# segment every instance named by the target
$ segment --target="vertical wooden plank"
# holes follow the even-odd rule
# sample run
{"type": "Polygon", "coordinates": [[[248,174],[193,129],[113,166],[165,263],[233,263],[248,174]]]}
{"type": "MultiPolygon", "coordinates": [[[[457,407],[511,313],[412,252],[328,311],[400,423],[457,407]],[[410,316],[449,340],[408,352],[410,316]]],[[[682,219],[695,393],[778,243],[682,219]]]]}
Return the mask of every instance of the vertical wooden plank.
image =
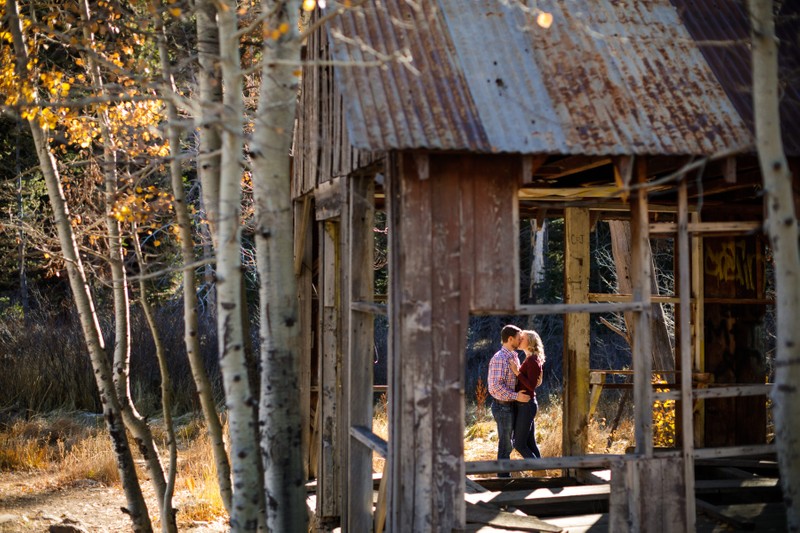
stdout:
{"type": "Polygon", "coordinates": [[[690,332],[690,298],[691,286],[688,223],[688,196],[686,178],[679,183],[678,206],[678,276],[679,282],[678,293],[680,298],[679,307],[679,354],[681,374],[681,391],[680,412],[682,445],[681,454],[683,470],[682,497],[685,504],[684,523],[686,531],[694,531],[696,514],[695,507],[694,474],[694,432],[692,382],[692,356],[690,332]]]}
{"type": "MultiPolygon", "coordinates": [[[[374,180],[372,176],[348,177],[349,200],[347,207],[349,223],[349,250],[346,270],[349,283],[348,303],[354,301],[372,301],[374,293],[373,285],[374,217],[374,180]]],[[[355,425],[371,428],[373,412],[373,379],[374,319],[372,314],[350,310],[348,304],[349,320],[347,359],[349,380],[346,403],[349,410],[348,428],[355,425]]],[[[348,499],[348,531],[368,531],[373,529],[372,512],[372,451],[348,435],[348,467],[349,477],[347,485],[348,499]]]]}
{"type": "Polygon", "coordinates": [[[639,187],[631,196],[632,272],[633,300],[642,303],[644,309],[636,313],[634,320],[636,324],[633,342],[634,394],[635,437],[637,453],[652,457],[653,451],[652,419],[652,389],[651,384],[652,370],[650,318],[651,310],[651,262],[649,240],[649,223],[647,193],[644,187],[647,178],[646,159],[637,157],[636,166],[636,180],[639,187]]]}
{"type": "MultiPolygon", "coordinates": [[[[700,372],[706,372],[704,350],[705,341],[704,328],[704,293],[702,260],[703,256],[703,237],[697,233],[692,235],[691,242],[691,265],[692,325],[693,367],[700,372]]],[[[694,443],[696,447],[705,447],[705,400],[697,400],[694,430],[694,443]]],[[[698,213],[690,213],[691,223],[700,223],[700,217],[698,213]]]]}
{"type": "Polygon", "coordinates": [[[338,253],[338,223],[331,221],[325,221],[321,245],[322,277],[321,350],[320,381],[321,404],[320,445],[318,489],[318,512],[321,519],[340,516],[341,509],[338,483],[340,476],[337,453],[340,447],[337,422],[339,414],[337,402],[340,385],[338,368],[340,347],[338,333],[339,324],[338,315],[338,293],[337,280],[340,267],[338,253]]]}
{"type": "Polygon", "coordinates": [[[389,401],[391,410],[389,445],[391,466],[390,483],[389,531],[433,531],[432,514],[432,430],[433,426],[431,398],[432,381],[431,306],[432,245],[430,181],[419,181],[411,156],[400,154],[387,173],[390,194],[386,197],[391,225],[389,234],[390,250],[390,336],[391,340],[389,401]]]}
{"type": "Polygon", "coordinates": [[[632,533],[636,532],[659,533],[685,533],[692,530],[687,530],[683,521],[685,513],[682,491],[682,467],[680,458],[648,458],[640,456],[626,456],[619,464],[612,464],[611,489],[609,504],[609,531],[616,533],[632,533]]]}
{"type": "Polygon", "coordinates": [[[473,228],[474,274],[471,285],[472,311],[484,310],[514,312],[519,301],[519,280],[518,243],[519,223],[517,193],[522,171],[522,158],[518,156],[471,157],[470,172],[481,178],[474,181],[473,212],[465,213],[463,223],[473,228]]]}
{"type": "Polygon", "coordinates": [[[433,523],[436,530],[462,529],[465,525],[465,505],[463,496],[465,488],[465,475],[463,458],[465,353],[468,321],[461,301],[467,299],[467,289],[462,288],[460,271],[462,262],[461,237],[462,221],[461,182],[486,179],[486,175],[473,174],[470,156],[429,156],[428,160],[433,198],[437,200],[432,216],[432,257],[433,263],[432,296],[433,392],[432,396],[434,428],[433,435],[433,523]]]}
{"type": "Polygon", "coordinates": [[[304,478],[308,480],[311,469],[310,465],[311,431],[312,423],[310,410],[311,400],[311,365],[313,345],[312,302],[313,291],[311,269],[302,267],[312,262],[313,247],[312,224],[309,224],[311,199],[308,195],[302,203],[294,203],[294,213],[295,243],[301,243],[296,251],[296,265],[300,265],[295,270],[299,297],[298,308],[301,331],[308,332],[302,336],[299,357],[299,385],[301,392],[301,418],[303,425],[301,433],[301,444],[303,451],[303,460],[304,478]]]}
{"type": "MultiPolygon", "coordinates": [[[[686,533],[695,531],[693,518],[691,529],[687,525],[686,520],[688,511],[687,505],[690,501],[692,509],[694,509],[694,486],[692,482],[692,497],[687,500],[684,490],[684,458],[667,458],[658,460],[659,466],[656,474],[661,482],[660,494],[662,494],[663,529],[664,533],[686,533]]],[[[651,505],[657,505],[654,501],[651,505]]]]}
{"type": "MultiPolygon", "coordinates": [[[[563,364],[564,387],[563,392],[563,420],[562,447],[564,455],[583,455],[587,452],[588,438],[590,317],[587,313],[576,314],[565,315],[564,332],[565,358],[563,364]]],[[[565,213],[565,258],[564,287],[565,303],[588,303],[589,283],[589,236],[590,230],[589,211],[585,208],[566,208],[565,213]]]]}
{"type": "Polygon", "coordinates": [[[629,460],[624,459],[618,462],[614,462],[611,466],[611,477],[609,503],[609,526],[608,531],[618,533],[624,533],[630,530],[630,525],[628,521],[629,513],[628,506],[628,498],[629,494],[628,487],[633,484],[628,480],[629,476],[629,460]]]}

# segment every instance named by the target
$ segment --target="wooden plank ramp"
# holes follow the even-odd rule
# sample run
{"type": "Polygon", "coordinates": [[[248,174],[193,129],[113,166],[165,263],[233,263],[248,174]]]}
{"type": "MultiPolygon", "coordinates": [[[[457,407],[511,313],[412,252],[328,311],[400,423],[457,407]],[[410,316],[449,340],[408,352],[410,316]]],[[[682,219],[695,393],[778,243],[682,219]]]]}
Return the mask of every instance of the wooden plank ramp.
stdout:
{"type": "Polygon", "coordinates": [[[504,511],[490,505],[467,503],[466,512],[467,523],[475,523],[527,532],[549,532],[558,533],[564,530],[560,526],[554,525],[547,522],[531,516],[525,516],[504,511]]]}

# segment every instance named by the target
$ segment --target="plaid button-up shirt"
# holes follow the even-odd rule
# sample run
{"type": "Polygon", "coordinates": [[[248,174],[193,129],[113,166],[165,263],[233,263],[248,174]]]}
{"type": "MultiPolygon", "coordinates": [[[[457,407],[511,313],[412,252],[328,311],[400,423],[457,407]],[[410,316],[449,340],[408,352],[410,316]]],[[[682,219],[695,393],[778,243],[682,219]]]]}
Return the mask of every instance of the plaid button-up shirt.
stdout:
{"type": "Polygon", "coordinates": [[[519,361],[517,353],[502,347],[490,360],[488,372],[488,389],[491,396],[496,399],[502,401],[516,401],[518,392],[515,392],[516,378],[511,369],[510,361],[514,360],[519,367],[519,361]]]}

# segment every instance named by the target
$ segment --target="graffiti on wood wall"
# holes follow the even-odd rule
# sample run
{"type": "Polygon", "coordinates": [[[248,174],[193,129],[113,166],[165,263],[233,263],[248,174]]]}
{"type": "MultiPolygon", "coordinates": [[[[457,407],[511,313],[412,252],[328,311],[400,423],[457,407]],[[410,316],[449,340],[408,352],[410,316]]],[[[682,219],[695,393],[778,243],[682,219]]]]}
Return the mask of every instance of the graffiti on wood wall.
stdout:
{"type": "Polygon", "coordinates": [[[756,290],[756,279],[755,272],[757,255],[748,250],[746,241],[739,241],[729,240],[720,242],[718,246],[707,246],[705,252],[704,270],[706,275],[715,279],[720,282],[735,282],[749,291],[756,290]]]}

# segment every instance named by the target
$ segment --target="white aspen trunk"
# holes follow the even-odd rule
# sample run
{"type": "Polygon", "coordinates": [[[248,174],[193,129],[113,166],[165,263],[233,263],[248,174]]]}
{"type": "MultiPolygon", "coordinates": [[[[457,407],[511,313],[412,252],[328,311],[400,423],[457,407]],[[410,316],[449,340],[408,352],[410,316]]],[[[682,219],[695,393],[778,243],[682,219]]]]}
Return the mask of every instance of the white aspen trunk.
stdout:
{"type": "MultiPolygon", "coordinates": [[[[193,378],[210,439],[221,499],[227,511],[231,512],[231,475],[230,464],[225,447],[222,424],[214,401],[212,387],[202,359],[199,340],[196,284],[194,268],[184,268],[182,273],[183,287],[184,342],[193,378]]],[[[176,107],[166,99],[168,117],[167,132],[171,152],[170,169],[171,184],[174,200],[173,205],[178,225],[183,265],[191,265],[196,260],[191,220],[188,210],[179,159],[180,136],[176,126],[178,119],[176,107]]],[[[198,159],[198,173],[201,177],[202,189],[206,190],[206,180],[210,183],[208,187],[213,190],[213,209],[215,213],[218,200],[219,174],[219,137],[214,126],[207,123],[200,127],[201,144],[198,159]],[[211,136],[216,142],[207,140],[211,136]],[[214,154],[208,155],[206,150],[214,154]]],[[[203,63],[209,61],[207,49],[218,50],[218,34],[209,14],[209,10],[213,11],[213,6],[203,1],[197,5],[198,40],[201,59],[200,80],[202,102],[207,98],[215,98],[211,103],[219,101],[208,87],[215,85],[207,81],[214,69],[203,63]],[[201,31],[201,19],[204,25],[201,31]]],[[[160,58],[164,81],[171,93],[177,93],[173,78],[162,24],[159,19],[157,25],[160,58]]],[[[207,109],[203,102],[200,109],[207,109]]]]}
{"type": "Polygon", "coordinates": [[[794,207],[791,175],[783,149],[780,126],[778,90],[778,53],[773,15],[773,2],[769,0],[749,0],[752,27],[753,91],[757,146],[765,193],[767,212],[766,226],[772,249],[775,265],[777,333],[775,361],[775,381],[771,395],[775,428],[775,438],[784,499],[787,509],[787,531],[800,532],[800,412],[800,394],[797,387],[800,382],[800,331],[797,327],[797,317],[800,310],[800,251],[798,247],[798,222],[794,207]]]}
{"type": "MultiPolygon", "coordinates": [[[[109,261],[112,278],[112,290],[114,307],[115,331],[113,366],[113,378],[124,424],[134,437],[146,465],[157,496],[162,521],[167,524],[169,532],[178,532],[171,503],[168,501],[168,509],[164,509],[166,489],[166,480],[158,449],[149,426],[136,409],[131,400],[129,372],[130,364],[130,308],[128,282],[124,269],[124,249],[122,244],[120,224],[113,215],[115,199],[117,194],[117,163],[114,139],[108,113],[102,112],[100,118],[103,147],[102,172],[105,188],[104,192],[109,261]]],[[[84,56],[92,84],[101,95],[107,96],[101,71],[91,52],[84,56]]],[[[89,2],[84,0],[81,4],[81,17],[84,23],[83,36],[86,44],[93,47],[94,37],[90,30],[92,19],[89,2]]]]}
{"type": "MultiPolygon", "coordinates": [[[[107,361],[97,316],[69,217],[69,212],[57,168],[49,147],[47,131],[39,124],[36,118],[31,118],[29,123],[41,169],[46,185],[62,252],[64,256],[69,280],[94,372],[105,420],[113,445],[128,506],[125,511],[130,516],[134,532],[151,532],[152,526],[138,480],[132,455],[122,421],[121,410],[116,394],[111,370],[107,361]]],[[[6,11],[9,30],[12,35],[17,61],[17,76],[22,80],[26,74],[28,56],[17,5],[15,0],[6,0],[6,11]]]]}
{"type": "MultiPolygon", "coordinates": [[[[201,224],[201,234],[208,238],[209,242],[204,243],[206,255],[212,255],[215,246],[216,232],[215,226],[219,216],[220,173],[221,155],[220,117],[222,108],[222,82],[219,63],[219,32],[216,23],[216,9],[212,0],[196,0],[195,7],[198,49],[199,70],[197,74],[199,82],[199,115],[196,121],[199,133],[199,145],[197,159],[197,171],[202,187],[203,209],[206,221],[201,224]]],[[[207,299],[214,305],[215,297],[213,264],[205,266],[205,280],[210,288],[207,299]]],[[[230,489],[222,488],[229,493],[230,489]]],[[[227,497],[223,493],[223,501],[227,497]]],[[[229,465],[225,470],[230,471],[229,465]]]]}
{"type": "Polygon", "coordinates": [[[239,7],[234,0],[219,2],[217,16],[219,24],[221,72],[225,89],[223,97],[224,105],[220,186],[219,217],[217,224],[217,301],[220,368],[222,372],[229,426],[233,488],[230,517],[231,530],[235,532],[256,531],[263,520],[259,504],[263,499],[263,486],[260,477],[260,457],[257,438],[258,432],[253,414],[258,401],[253,395],[249,384],[245,353],[242,323],[241,272],[241,237],[240,220],[244,114],[243,91],[243,76],[240,64],[237,11],[239,7]]]}
{"type": "Polygon", "coordinates": [[[293,269],[293,226],[290,181],[290,151],[296,104],[298,79],[294,72],[299,68],[300,44],[297,33],[297,19],[300,9],[300,1],[266,2],[265,10],[274,14],[264,22],[271,28],[279,28],[285,22],[290,30],[277,40],[265,39],[259,103],[252,146],[255,205],[257,261],[260,283],[261,398],[259,412],[267,505],[267,526],[270,531],[305,532],[307,527],[303,473],[299,378],[299,321],[296,282],[293,269]]]}
{"type": "Polygon", "coordinates": [[[219,63],[220,49],[219,33],[216,21],[216,10],[211,0],[196,0],[195,7],[199,69],[197,75],[199,82],[199,115],[196,121],[199,133],[199,147],[197,159],[197,170],[202,186],[203,204],[212,239],[215,238],[215,225],[219,216],[221,147],[220,126],[220,117],[222,106],[222,82],[219,63]]]}
{"type": "MultiPolygon", "coordinates": [[[[161,378],[161,393],[162,411],[167,438],[169,461],[165,492],[161,503],[160,503],[162,515],[170,518],[161,520],[162,528],[162,533],[170,533],[176,525],[175,511],[172,505],[177,467],[177,443],[172,413],[172,385],[168,368],[167,357],[158,329],[153,311],[147,299],[148,285],[142,276],[139,280],[140,298],[140,303],[153,339],[161,378]]],[[[133,240],[137,261],[140,266],[140,271],[144,276],[147,268],[135,224],[133,240]]]]}

